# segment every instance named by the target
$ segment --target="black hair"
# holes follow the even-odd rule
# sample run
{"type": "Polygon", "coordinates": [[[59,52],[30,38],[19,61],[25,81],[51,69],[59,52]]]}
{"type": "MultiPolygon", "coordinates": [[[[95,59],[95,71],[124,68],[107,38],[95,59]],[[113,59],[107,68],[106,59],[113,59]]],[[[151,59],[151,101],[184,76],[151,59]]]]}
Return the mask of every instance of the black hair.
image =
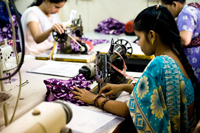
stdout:
{"type": "MultiPolygon", "coordinates": [[[[41,5],[43,1],[46,1],[44,0],[37,0],[35,1],[28,7],[37,6],[41,5]]],[[[67,2],[67,0],[49,0],[51,4],[52,3],[56,3],[63,2],[67,2]]]]}
{"type": "Polygon", "coordinates": [[[147,37],[147,32],[148,34],[150,30],[154,30],[159,35],[162,42],[168,45],[172,48],[176,49],[177,54],[182,64],[190,78],[194,87],[195,97],[195,101],[194,101],[197,114],[196,112],[197,123],[199,119],[199,113],[200,109],[198,105],[199,101],[200,101],[199,97],[200,91],[198,80],[196,76],[195,77],[194,72],[184,52],[183,53],[183,48],[181,47],[180,34],[175,21],[172,15],[167,8],[160,5],[159,6],[155,6],[149,7],[145,9],[141,12],[139,14],[136,18],[134,22],[134,30],[136,31],[140,31],[144,32],[146,37],[147,41],[149,41],[147,37]]]}
{"type": "Polygon", "coordinates": [[[174,1],[182,3],[182,4],[185,3],[186,0],[161,0],[161,2],[165,3],[163,4],[171,5],[173,2],[174,1]]]}

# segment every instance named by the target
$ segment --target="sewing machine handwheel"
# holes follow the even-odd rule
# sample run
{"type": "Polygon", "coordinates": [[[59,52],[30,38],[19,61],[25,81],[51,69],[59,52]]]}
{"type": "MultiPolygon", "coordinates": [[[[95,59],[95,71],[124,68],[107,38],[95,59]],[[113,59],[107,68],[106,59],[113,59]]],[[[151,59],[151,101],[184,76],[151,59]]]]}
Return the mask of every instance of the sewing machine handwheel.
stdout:
{"type": "Polygon", "coordinates": [[[66,31],[65,29],[63,34],[59,34],[57,31],[53,31],[52,34],[52,35],[56,42],[57,40],[58,43],[62,43],[66,42],[68,37],[67,30],[66,31]]]}
{"type": "Polygon", "coordinates": [[[83,53],[81,54],[86,54],[88,52],[88,48],[86,44],[85,43],[81,43],[82,47],[84,47],[84,50],[79,52],[83,53]]]}
{"type": "Polygon", "coordinates": [[[130,57],[132,55],[133,51],[132,45],[129,43],[130,42],[124,39],[117,39],[119,40],[115,41],[115,45],[116,44],[124,45],[125,46],[127,51],[126,52],[128,57],[130,57]]]}

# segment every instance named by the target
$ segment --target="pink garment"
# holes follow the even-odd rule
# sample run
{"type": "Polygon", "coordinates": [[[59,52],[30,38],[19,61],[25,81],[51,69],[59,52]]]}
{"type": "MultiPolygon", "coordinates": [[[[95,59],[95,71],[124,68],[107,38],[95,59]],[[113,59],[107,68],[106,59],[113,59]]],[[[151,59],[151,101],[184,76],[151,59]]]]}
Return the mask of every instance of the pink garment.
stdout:
{"type": "Polygon", "coordinates": [[[40,54],[46,51],[47,50],[51,49],[53,46],[53,42],[54,40],[51,33],[50,36],[46,40],[39,44],[36,43],[33,38],[27,25],[28,25],[29,22],[37,22],[39,23],[40,31],[43,32],[44,32],[49,29],[53,26],[53,24],[57,23],[61,23],[61,21],[58,16],[57,14],[51,14],[50,17],[48,17],[43,13],[39,7],[35,6],[27,9],[26,10],[23,14],[21,20],[24,34],[25,42],[25,54],[30,54],[35,56],[40,54]]]}

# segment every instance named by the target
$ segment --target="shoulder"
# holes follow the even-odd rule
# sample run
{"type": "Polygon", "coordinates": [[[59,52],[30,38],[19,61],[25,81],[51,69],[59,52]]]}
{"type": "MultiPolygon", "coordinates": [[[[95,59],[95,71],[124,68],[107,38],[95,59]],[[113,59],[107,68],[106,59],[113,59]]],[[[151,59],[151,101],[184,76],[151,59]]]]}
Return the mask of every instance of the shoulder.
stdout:
{"type": "Polygon", "coordinates": [[[36,11],[38,7],[34,6],[35,7],[30,7],[26,9],[22,15],[21,20],[24,24],[25,20],[27,25],[28,22],[35,20],[33,21],[38,21],[39,20],[38,16],[35,12],[35,9],[36,11]]]}
{"type": "Polygon", "coordinates": [[[163,63],[162,64],[163,60],[163,56],[158,56],[156,57],[150,61],[146,68],[145,68],[144,72],[149,71],[153,69],[157,69],[161,67],[163,63]]]}
{"type": "Polygon", "coordinates": [[[27,12],[26,23],[29,23],[31,21],[39,22],[39,18],[35,12],[31,11],[28,13],[27,12]]]}
{"type": "Polygon", "coordinates": [[[174,66],[175,62],[171,57],[167,56],[158,56],[152,60],[147,66],[144,71],[144,73],[145,73],[152,76],[153,77],[158,77],[162,75],[162,74],[165,70],[165,68],[172,68],[174,66]]]}
{"type": "Polygon", "coordinates": [[[185,17],[190,17],[194,19],[195,19],[199,16],[197,15],[200,15],[200,10],[197,9],[197,8],[190,6],[185,6],[187,7],[183,8],[178,17],[178,18],[182,18],[184,15],[185,20],[187,18],[185,17]]]}

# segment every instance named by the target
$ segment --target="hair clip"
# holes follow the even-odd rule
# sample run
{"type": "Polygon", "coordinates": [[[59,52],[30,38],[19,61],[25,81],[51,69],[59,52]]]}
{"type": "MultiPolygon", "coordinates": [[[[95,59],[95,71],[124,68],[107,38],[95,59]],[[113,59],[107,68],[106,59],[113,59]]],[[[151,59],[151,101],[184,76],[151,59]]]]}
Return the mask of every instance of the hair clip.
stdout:
{"type": "Polygon", "coordinates": [[[157,5],[156,8],[157,11],[159,9],[159,5],[157,5]]]}

